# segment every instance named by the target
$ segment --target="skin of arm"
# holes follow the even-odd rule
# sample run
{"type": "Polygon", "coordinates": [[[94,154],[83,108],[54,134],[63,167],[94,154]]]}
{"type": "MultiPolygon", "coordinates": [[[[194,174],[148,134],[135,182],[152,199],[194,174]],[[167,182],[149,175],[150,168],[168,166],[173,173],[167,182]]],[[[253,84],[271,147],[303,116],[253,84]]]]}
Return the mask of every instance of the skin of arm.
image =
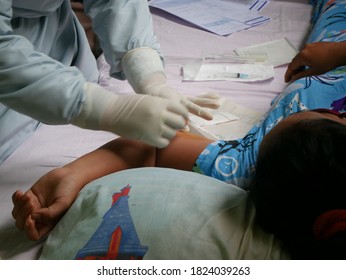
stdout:
{"type": "Polygon", "coordinates": [[[335,68],[346,64],[346,41],[342,42],[317,42],[308,44],[295,56],[290,64],[289,64],[285,74],[285,82],[292,82],[298,79],[309,76],[323,74],[335,68]]]}
{"type": "Polygon", "coordinates": [[[54,169],[42,177],[26,192],[17,191],[13,194],[12,199],[14,206],[12,212],[13,217],[16,221],[16,225],[19,229],[23,229],[31,240],[38,240],[45,236],[54,226],[72,204],[81,189],[88,183],[103,176],[119,171],[127,169],[143,167],[163,167],[191,171],[196,160],[199,155],[211,141],[211,140],[185,132],[179,132],[170,145],[162,149],[158,149],[142,143],[122,138],[118,138],[66,165],[60,168],[54,169]]]}

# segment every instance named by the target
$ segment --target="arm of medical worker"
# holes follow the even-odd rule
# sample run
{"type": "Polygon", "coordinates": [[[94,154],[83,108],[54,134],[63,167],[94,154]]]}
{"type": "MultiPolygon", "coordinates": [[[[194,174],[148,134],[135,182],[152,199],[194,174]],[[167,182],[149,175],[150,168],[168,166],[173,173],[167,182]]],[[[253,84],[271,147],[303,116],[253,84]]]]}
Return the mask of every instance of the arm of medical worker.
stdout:
{"type": "Polygon", "coordinates": [[[10,108],[47,124],[63,124],[72,123],[81,127],[92,129],[100,129],[107,130],[128,138],[141,141],[159,147],[166,146],[177,131],[185,126],[188,112],[182,104],[150,96],[137,95],[120,97],[98,86],[87,83],[79,70],[74,67],[67,67],[55,60],[35,50],[31,43],[22,36],[14,34],[11,26],[12,8],[10,0],[2,0],[0,4],[0,55],[1,59],[0,68],[0,102],[10,108]]]}
{"type": "Polygon", "coordinates": [[[139,0],[135,1],[119,0],[84,0],[85,12],[91,17],[94,30],[98,37],[106,59],[111,66],[110,73],[113,77],[124,79],[126,78],[137,93],[162,97],[167,99],[179,101],[192,113],[206,119],[212,119],[212,115],[206,110],[201,107],[216,108],[220,106],[218,95],[210,95],[201,99],[190,99],[167,85],[161,57],[159,51],[159,46],[154,33],[152,19],[147,1],[139,0]]]}
{"type": "Polygon", "coordinates": [[[72,118],[76,117],[81,108],[84,92],[83,87],[85,80],[81,72],[76,67],[67,67],[55,60],[42,53],[36,51],[31,42],[23,36],[15,34],[12,29],[11,21],[12,19],[12,0],[2,0],[0,3],[0,55],[1,59],[0,68],[0,102],[10,108],[47,124],[62,124],[69,123],[72,118]]]}
{"type": "Polygon", "coordinates": [[[99,85],[91,83],[86,83],[85,88],[86,98],[81,113],[71,122],[77,126],[92,129],[110,131],[127,138],[137,140],[161,148],[167,146],[172,138],[176,135],[177,130],[183,129],[187,122],[188,116],[188,112],[184,106],[178,102],[171,102],[166,99],[138,94],[129,96],[118,96],[104,89],[99,85]]]}

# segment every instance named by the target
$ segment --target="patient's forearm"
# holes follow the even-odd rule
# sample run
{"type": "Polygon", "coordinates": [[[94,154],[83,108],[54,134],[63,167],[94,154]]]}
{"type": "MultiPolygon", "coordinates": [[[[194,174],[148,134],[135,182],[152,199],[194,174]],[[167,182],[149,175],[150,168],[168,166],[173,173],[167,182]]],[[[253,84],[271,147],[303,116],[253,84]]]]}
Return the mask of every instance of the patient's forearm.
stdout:
{"type": "Polygon", "coordinates": [[[73,174],[74,180],[78,180],[78,184],[81,188],[86,184],[100,177],[122,170],[140,167],[146,167],[155,166],[155,162],[156,148],[139,142],[118,138],[108,143],[94,151],[85,155],[63,167],[63,168],[68,169],[70,174],[73,174]]]}
{"type": "Polygon", "coordinates": [[[108,143],[96,150],[78,159],[64,167],[72,177],[70,177],[78,186],[79,190],[85,185],[93,180],[112,173],[127,169],[143,167],[164,167],[191,171],[198,156],[212,141],[204,137],[182,132],[178,132],[177,136],[171,141],[170,145],[162,149],[158,149],[140,142],[119,138],[108,143]]]}
{"type": "Polygon", "coordinates": [[[46,234],[53,228],[56,223],[72,204],[81,189],[90,182],[101,177],[121,170],[142,167],[162,167],[179,169],[184,170],[191,170],[197,157],[212,140],[192,135],[188,133],[178,133],[177,135],[166,148],[158,149],[140,142],[133,141],[120,138],[110,142],[96,150],[60,168],[56,168],[40,178],[25,194],[19,191],[14,194],[13,199],[14,207],[13,211],[16,224],[18,228],[25,229],[30,239],[37,240],[46,234]]]}
{"type": "Polygon", "coordinates": [[[60,168],[53,169],[45,175],[40,178],[29,190],[24,193],[20,191],[15,192],[13,196],[13,201],[14,207],[12,212],[13,216],[16,220],[16,226],[21,229],[25,230],[29,238],[33,240],[38,240],[47,234],[72,204],[81,189],[88,183],[96,179],[111,173],[122,170],[136,167],[153,166],[155,163],[156,148],[144,144],[119,138],[88,154],[60,168]]]}

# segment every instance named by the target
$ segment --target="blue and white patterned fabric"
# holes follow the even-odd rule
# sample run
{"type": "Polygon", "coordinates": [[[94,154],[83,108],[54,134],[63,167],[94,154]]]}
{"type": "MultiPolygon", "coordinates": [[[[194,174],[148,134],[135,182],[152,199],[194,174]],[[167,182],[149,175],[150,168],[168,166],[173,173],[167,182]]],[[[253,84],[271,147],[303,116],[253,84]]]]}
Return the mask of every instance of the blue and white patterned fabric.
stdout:
{"type": "MultiPolygon", "coordinates": [[[[319,108],[327,108],[336,110],[341,112],[346,110],[345,100],[346,96],[346,67],[343,66],[319,76],[313,76],[300,79],[288,85],[286,89],[276,98],[272,102],[272,107],[261,122],[253,127],[244,138],[230,141],[218,141],[211,144],[204,150],[198,158],[194,167],[194,171],[200,173],[234,184],[245,189],[249,188],[249,183],[253,176],[255,163],[261,141],[268,132],[283,119],[292,114],[297,112],[319,108]]],[[[312,19],[314,23],[313,29],[307,43],[324,41],[331,42],[346,41],[346,1],[325,1],[313,1],[315,9],[312,19]]]]}

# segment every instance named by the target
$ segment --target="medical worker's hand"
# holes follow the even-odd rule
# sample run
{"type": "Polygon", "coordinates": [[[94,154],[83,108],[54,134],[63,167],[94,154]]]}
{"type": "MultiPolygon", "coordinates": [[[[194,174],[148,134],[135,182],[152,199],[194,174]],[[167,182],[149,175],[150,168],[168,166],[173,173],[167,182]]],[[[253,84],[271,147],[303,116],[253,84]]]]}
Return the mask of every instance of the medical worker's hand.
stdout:
{"type": "Polygon", "coordinates": [[[216,109],[220,106],[219,100],[219,96],[213,93],[210,93],[196,97],[186,97],[171,87],[167,86],[166,82],[166,78],[161,74],[153,74],[146,82],[141,89],[140,92],[147,95],[155,96],[160,97],[174,101],[179,102],[185,106],[188,110],[191,113],[207,120],[210,120],[214,117],[206,110],[202,107],[216,109]]]}
{"type": "Polygon", "coordinates": [[[160,97],[181,103],[187,108],[189,112],[205,119],[210,120],[213,118],[209,112],[202,107],[217,109],[220,105],[218,95],[214,94],[210,94],[195,98],[188,98],[179,92],[167,85],[166,78],[160,56],[156,51],[150,48],[138,48],[133,50],[132,50],[125,55],[122,61],[122,67],[128,81],[136,92],[142,94],[160,97]]]}
{"type": "Polygon", "coordinates": [[[292,82],[296,80],[304,77],[323,74],[333,69],[342,65],[346,65],[346,42],[317,42],[308,44],[294,57],[292,61],[288,66],[288,68],[285,74],[285,82],[292,82]]]}
{"type": "Polygon", "coordinates": [[[12,197],[13,205],[12,215],[16,222],[17,229],[18,228],[25,231],[30,240],[39,240],[48,234],[72,204],[80,189],[74,185],[75,180],[61,173],[64,169],[56,169],[46,174],[33,185],[29,190],[24,193],[20,191],[15,192],[12,197]]]}
{"type": "Polygon", "coordinates": [[[167,146],[172,138],[175,136],[177,131],[183,129],[187,123],[188,115],[187,109],[180,102],[166,99],[138,94],[122,96],[118,96],[104,89],[96,84],[86,83],[85,87],[86,99],[80,115],[71,122],[80,127],[84,128],[109,131],[129,139],[138,140],[147,144],[160,148],[167,146]]]}

